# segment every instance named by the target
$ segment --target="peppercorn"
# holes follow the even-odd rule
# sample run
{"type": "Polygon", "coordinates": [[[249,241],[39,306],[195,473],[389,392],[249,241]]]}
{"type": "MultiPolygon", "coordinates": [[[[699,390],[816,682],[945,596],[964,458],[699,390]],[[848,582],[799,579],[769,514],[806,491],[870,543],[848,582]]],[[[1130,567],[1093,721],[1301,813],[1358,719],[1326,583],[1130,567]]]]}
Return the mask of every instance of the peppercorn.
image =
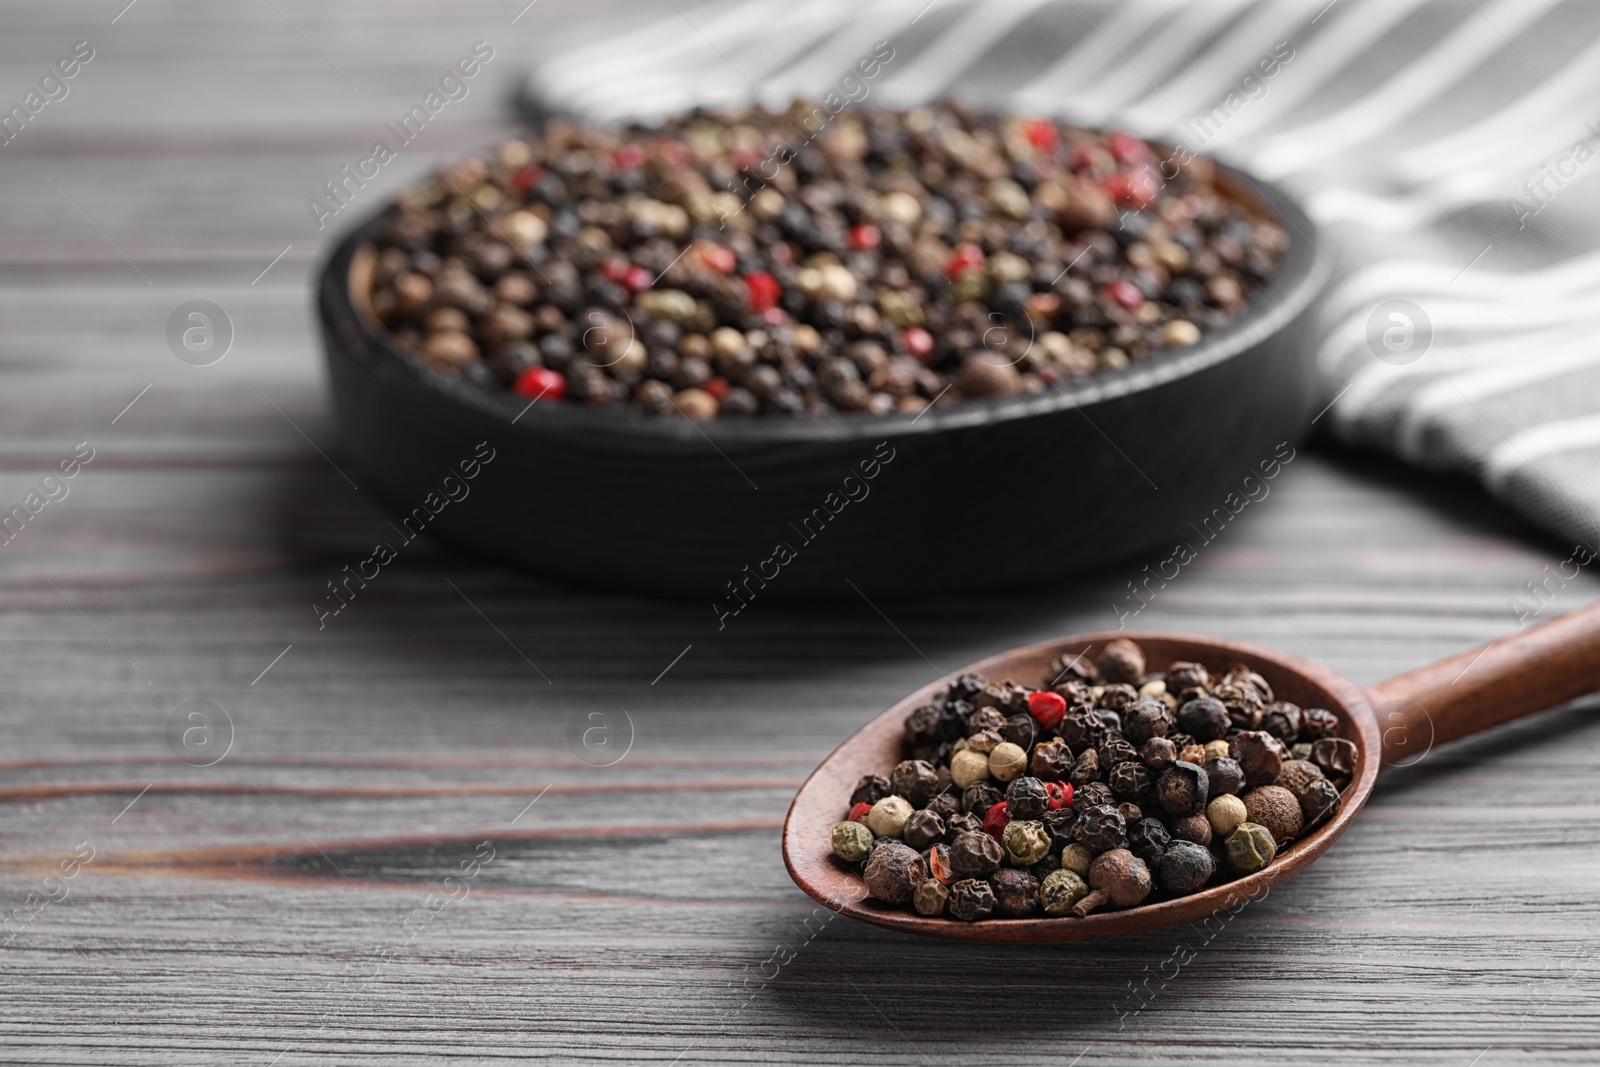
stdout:
{"type": "Polygon", "coordinates": [[[907,741],[913,744],[934,742],[938,740],[938,733],[941,716],[941,709],[938,705],[928,704],[917,707],[908,715],[904,728],[907,741]]]}
{"type": "Polygon", "coordinates": [[[1018,819],[1010,822],[1005,826],[1001,839],[1003,847],[1011,861],[1018,866],[1030,866],[1040,861],[1051,849],[1052,841],[1040,821],[1018,819]]]}
{"type": "Polygon", "coordinates": [[[984,919],[993,911],[996,902],[994,893],[988,882],[973,878],[967,878],[955,882],[949,886],[950,893],[947,907],[950,914],[957,919],[970,922],[984,919]]]}
{"type": "Polygon", "coordinates": [[[1014,918],[1026,917],[1035,913],[1039,907],[1039,881],[1029,872],[1013,868],[1007,868],[996,872],[990,879],[995,898],[995,913],[1002,916],[1014,918]]]}
{"type": "Polygon", "coordinates": [[[850,800],[852,804],[865,802],[870,805],[890,794],[891,790],[888,778],[883,775],[868,775],[861,778],[852,792],[850,800]]]}
{"type": "Polygon", "coordinates": [[[1290,758],[1298,760],[1309,760],[1311,755],[1312,747],[1312,743],[1308,742],[1298,742],[1291,747],[1289,752],[1290,758]]]}
{"type": "Polygon", "coordinates": [[[893,793],[905,798],[916,808],[922,807],[938,790],[938,781],[932,765],[923,760],[906,760],[896,765],[890,776],[891,789],[893,793]]]}
{"type": "Polygon", "coordinates": [[[1075,750],[1091,748],[1106,734],[1106,724],[1095,710],[1087,707],[1070,708],[1057,728],[1061,738],[1075,750]]]}
{"type": "Polygon", "coordinates": [[[997,840],[1001,838],[1005,827],[1010,822],[1009,806],[1003,801],[992,806],[985,814],[983,818],[983,829],[985,833],[997,840]]]}
{"type": "MultiPolygon", "coordinates": [[[[1005,740],[998,729],[985,728],[970,734],[965,740],[966,748],[987,756],[991,751],[1005,740]]],[[[991,711],[995,709],[985,709],[991,711]]]]}
{"type": "Polygon", "coordinates": [[[869,894],[878,900],[890,903],[905,903],[909,901],[916,886],[927,878],[926,866],[919,852],[897,842],[872,850],[864,871],[864,879],[869,894]]]}
{"type": "Polygon", "coordinates": [[[1113,766],[1107,780],[1114,796],[1122,800],[1136,802],[1148,796],[1154,780],[1150,771],[1141,763],[1133,761],[1124,761],[1113,766]]]}
{"type": "Polygon", "coordinates": [[[1093,889],[1103,892],[1113,907],[1125,908],[1137,905],[1147,897],[1152,887],[1151,875],[1147,865],[1127,849],[1117,848],[1098,856],[1091,865],[1088,880],[1093,889]]]}
{"type": "Polygon", "coordinates": [[[1224,795],[1214,799],[1207,805],[1206,816],[1216,838],[1225,838],[1247,819],[1247,810],[1243,801],[1235,795],[1224,795]]]}
{"type": "Polygon", "coordinates": [[[1114,798],[1109,787],[1103,783],[1094,782],[1075,789],[1072,802],[1072,806],[1080,812],[1092,807],[1104,805],[1113,805],[1114,798]]]}
{"type": "Polygon", "coordinates": [[[1144,814],[1139,805],[1131,802],[1121,802],[1116,805],[1117,809],[1122,816],[1126,825],[1131,826],[1144,818],[1144,814]]]}
{"type": "Polygon", "coordinates": [[[1175,661],[1167,667],[1166,676],[1169,690],[1180,691],[1191,688],[1206,689],[1210,684],[1210,676],[1208,670],[1201,664],[1188,661],[1175,661]]]}
{"type": "Polygon", "coordinates": [[[959,788],[965,789],[989,779],[989,762],[987,754],[972,749],[966,749],[954,754],[951,759],[950,770],[953,783],[959,788]]]}
{"type": "Polygon", "coordinates": [[[1310,759],[1330,777],[1345,777],[1353,773],[1358,757],[1358,751],[1354,743],[1347,739],[1325,737],[1314,742],[1310,759]]]}
{"type": "Polygon", "coordinates": [[[1074,787],[1069,783],[1051,781],[1043,784],[1047,795],[1047,809],[1070,807],[1074,798],[1074,787]]]}
{"type": "Polygon", "coordinates": [[[1310,831],[1329,819],[1339,811],[1341,804],[1341,796],[1336,786],[1326,778],[1318,778],[1309,782],[1305,790],[1298,796],[1305,831],[1310,831]]]}
{"type": "Polygon", "coordinates": [[[910,803],[901,797],[892,795],[876,802],[868,813],[866,821],[867,826],[877,837],[900,838],[904,825],[914,811],[910,803]]]}
{"type": "Polygon", "coordinates": [[[1339,720],[1333,712],[1320,708],[1308,708],[1303,710],[1300,737],[1312,741],[1327,737],[1337,737],[1340,732],[1339,720]]]}
{"type": "Polygon", "coordinates": [[[1157,819],[1145,818],[1130,826],[1127,832],[1127,847],[1148,865],[1153,866],[1168,846],[1170,837],[1167,827],[1157,819]]]}
{"type": "Polygon", "coordinates": [[[1079,755],[1074,763],[1070,776],[1070,780],[1074,787],[1080,789],[1089,784],[1098,782],[1100,777],[1100,762],[1096,750],[1092,748],[1085,748],[1079,755]]]}
{"type": "Polygon", "coordinates": [[[1040,819],[1046,831],[1056,843],[1063,843],[1073,839],[1073,829],[1078,817],[1078,812],[1070,806],[1064,806],[1058,809],[1048,809],[1040,819]]]}
{"type": "Polygon", "coordinates": [[[1233,728],[1243,730],[1257,730],[1264,714],[1265,701],[1259,690],[1246,682],[1238,681],[1236,675],[1231,673],[1210,690],[1210,695],[1224,705],[1233,728]]]}
{"type": "Polygon", "coordinates": [[[1048,875],[1040,884],[1039,895],[1043,910],[1047,915],[1060,916],[1071,914],[1073,906],[1088,893],[1089,887],[1080,874],[1064,867],[1048,875]]]}
{"type": "Polygon", "coordinates": [[[1165,702],[1152,696],[1141,696],[1122,710],[1123,732],[1128,742],[1135,746],[1142,746],[1153,738],[1164,737],[1173,729],[1175,722],[1173,713],[1165,702]]]}
{"type": "Polygon", "coordinates": [[[1081,811],[1073,829],[1076,840],[1098,853],[1121,847],[1125,840],[1125,820],[1117,808],[1107,805],[1100,805],[1081,811]]]}
{"type": "Polygon", "coordinates": [[[1198,812],[1190,815],[1173,819],[1172,832],[1174,838],[1188,841],[1207,847],[1213,839],[1212,829],[1207,814],[1198,812]]]}
{"type": "Polygon", "coordinates": [[[1321,768],[1309,760],[1290,759],[1284,762],[1281,771],[1273,784],[1286,788],[1297,797],[1301,796],[1312,781],[1321,779],[1325,777],[1321,768]]]}
{"type": "Polygon", "coordinates": [[[1208,796],[1208,776],[1203,768],[1191,762],[1180,760],[1175,762],[1163,772],[1156,784],[1156,799],[1166,813],[1173,816],[1187,815],[1205,809],[1208,796]]]}
{"type": "Polygon", "coordinates": [[[1157,877],[1164,889],[1170,893],[1181,895],[1194,892],[1204,886],[1215,872],[1215,862],[1209,850],[1201,845],[1187,840],[1180,840],[1174,842],[1160,858],[1155,867],[1157,877]]]}
{"type": "Polygon", "coordinates": [[[931,917],[942,915],[945,911],[950,897],[950,892],[946,885],[934,878],[927,878],[916,887],[913,897],[913,906],[919,914],[931,917]]]}
{"type": "Polygon", "coordinates": [[[1287,746],[1292,744],[1297,740],[1303,723],[1302,708],[1290,702],[1278,701],[1264,707],[1260,728],[1276,737],[1287,746]]]}
{"type": "Polygon", "coordinates": [[[1211,697],[1204,697],[1188,701],[1178,709],[1176,718],[1177,726],[1200,742],[1223,738],[1232,725],[1227,708],[1220,700],[1211,697]]]}
{"type": "Polygon", "coordinates": [[[969,734],[975,734],[985,731],[993,731],[997,737],[996,744],[999,740],[998,735],[1005,722],[1005,716],[997,709],[991,706],[984,706],[976,709],[969,718],[968,723],[969,734]]]}
{"type": "Polygon", "coordinates": [[[962,811],[960,798],[950,792],[944,791],[932,798],[926,806],[926,810],[934,813],[946,821],[962,811]]]}
{"type": "Polygon", "coordinates": [[[1016,819],[1039,819],[1049,807],[1049,796],[1044,785],[1039,779],[1029,776],[1023,776],[1013,780],[1006,789],[1005,798],[1010,815],[1016,819]]]}
{"type": "Polygon", "coordinates": [[[1207,742],[1202,746],[1205,757],[1202,763],[1215,759],[1230,758],[1231,747],[1228,741],[1219,739],[1207,742]]]}
{"type": "Polygon", "coordinates": [[[1137,643],[1125,638],[1116,638],[1106,644],[1096,661],[1100,676],[1109,682],[1138,683],[1146,671],[1146,663],[1143,651],[1137,643]]]}
{"type": "Polygon", "coordinates": [[[1226,853],[1231,867],[1242,873],[1251,873],[1265,867],[1276,856],[1276,848],[1272,834],[1266,827],[1244,821],[1230,833],[1225,842],[1226,853]]]}
{"type": "Polygon", "coordinates": [[[1117,764],[1130,761],[1138,761],[1138,751],[1122,737],[1114,734],[1104,739],[1096,749],[1101,768],[1107,770],[1113,769],[1117,764]]]}
{"type": "Polygon", "coordinates": [[[1248,822],[1264,826],[1272,833],[1275,844],[1281,849],[1300,834],[1302,826],[1302,816],[1298,799],[1288,789],[1275,785],[1265,785],[1247,792],[1242,798],[1245,804],[1248,822]]]}
{"type": "Polygon", "coordinates": [[[1178,748],[1169,737],[1152,737],[1140,747],[1140,757],[1152,771],[1160,772],[1177,759],[1178,748]]]}
{"type": "Polygon", "coordinates": [[[988,772],[996,779],[1003,782],[1010,782],[1024,773],[1028,764],[1028,756],[1023,748],[1013,742],[1003,742],[990,752],[988,758],[988,772]]]}
{"type": "Polygon", "coordinates": [[[1208,759],[1204,765],[1208,780],[1208,795],[1213,796],[1238,793],[1243,785],[1244,777],[1243,771],[1238,762],[1230,757],[1208,759]]]}
{"type": "Polygon", "coordinates": [[[832,828],[831,839],[833,851],[840,859],[854,863],[865,859],[870,851],[874,836],[867,827],[857,822],[846,821],[837,824],[832,828]]]}
{"type": "Polygon", "coordinates": [[[929,810],[922,810],[914,813],[906,820],[902,829],[901,838],[908,846],[920,851],[942,840],[946,832],[945,823],[939,815],[929,810]]]}
{"type": "Polygon", "coordinates": [[[945,844],[936,844],[928,849],[924,854],[924,860],[927,865],[930,876],[947,885],[954,881],[954,874],[949,861],[949,846],[945,844]]]}
{"type": "Polygon", "coordinates": [[[991,782],[985,781],[965,788],[961,798],[961,810],[978,815],[980,819],[995,805],[1005,799],[1005,795],[991,782]]]}
{"type": "Polygon", "coordinates": [[[1001,843],[987,833],[981,832],[974,833],[968,832],[960,835],[951,843],[949,857],[952,869],[959,878],[985,877],[999,868],[1005,857],[1005,852],[1001,843]]]}
{"type": "Polygon", "coordinates": [[[1098,708],[1120,712],[1134,704],[1139,696],[1139,691],[1132,685],[1125,683],[1114,683],[1100,687],[1095,704],[1098,708]]]}
{"type": "Polygon", "coordinates": [[[978,816],[968,813],[961,813],[946,820],[947,829],[946,836],[946,843],[952,843],[961,834],[967,832],[982,832],[982,820],[978,816]]]}
{"type": "Polygon", "coordinates": [[[1286,754],[1281,742],[1271,735],[1261,731],[1245,731],[1235,735],[1231,742],[1232,757],[1240,764],[1244,777],[1244,784],[1249,787],[1264,785],[1273,782],[1281,771],[1283,760],[1286,754]]]}
{"type": "Polygon", "coordinates": [[[1059,854],[1052,851],[1045,854],[1039,861],[1028,868],[1029,872],[1042,883],[1045,878],[1060,868],[1061,864],[1059,854]]]}
{"type": "Polygon", "coordinates": [[[868,813],[870,812],[872,805],[864,801],[854,804],[851,808],[847,816],[848,821],[856,822],[864,824],[868,813]]]}
{"type": "Polygon", "coordinates": [[[1052,782],[1064,780],[1070,775],[1072,768],[1072,754],[1066,742],[1058,738],[1040,742],[1033,750],[1029,766],[1030,775],[1045,782],[1052,782]]]}
{"type": "Polygon", "coordinates": [[[1067,706],[1066,700],[1059,694],[1047,691],[1029,693],[1027,700],[1029,712],[1041,728],[1048,730],[1055,728],[1065,714],[1067,706]]]}
{"type": "Polygon", "coordinates": [[[1025,750],[1030,749],[1041,735],[1040,728],[1031,715],[1024,713],[1009,716],[1001,730],[1003,739],[1025,750]]]}

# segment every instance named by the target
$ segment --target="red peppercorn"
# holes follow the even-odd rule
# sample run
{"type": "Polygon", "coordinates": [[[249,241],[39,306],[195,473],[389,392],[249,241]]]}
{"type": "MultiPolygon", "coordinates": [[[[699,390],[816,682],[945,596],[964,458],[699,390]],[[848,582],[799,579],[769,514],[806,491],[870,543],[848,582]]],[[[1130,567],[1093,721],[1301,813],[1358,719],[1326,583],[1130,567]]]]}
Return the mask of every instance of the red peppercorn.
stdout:
{"type": "Polygon", "coordinates": [[[866,816],[870,812],[872,805],[865,801],[861,801],[852,806],[849,812],[847,821],[858,822],[865,823],[866,816]]]}
{"type": "Polygon", "coordinates": [[[948,856],[948,846],[942,845],[936,845],[927,852],[927,861],[930,875],[941,883],[948,886],[955,878],[948,856]]]}
{"type": "Polygon", "coordinates": [[[762,310],[761,315],[762,320],[767,324],[773,326],[779,326],[787,324],[791,321],[789,316],[782,308],[772,307],[762,310]]]}
{"type": "Polygon", "coordinates": [[[530,165],[517,170],[512,177],[511,184],[518,191],[526,191],[536,185],[543,176],[543,168],[535,165],[530,165]]]}
{"type": "Polygon", "coordinates": [[[708,380],[701,388],[720,401],[728,392],[731,386],[726,378],[716,376],[708,380]]]}
{"type": "Polygon", "coordinates": [[[694,160],[694,153],[685,143],[663,135],[652,142],[651,149],[657,157],[673,167],[682,168],[691,165],[694,160]]]}
{"type": "Polygon", "coordinates": [[[629,290],[635,292],[640,292],[651,287],[656,277],[651,271],[641,266],[635,265],[628,268],[620,282],[629,290]]]}
{"type": "Polygon", "coordinates": [[[708,268],[722,274],[732,274],[737,264],[737,258],[733,250],[724,246],[709,242],[704,242],[698,248],[697,252],[702,263],[708,268]]]}
{"type": "Polygon", "coordinates": [[[1030,693],[1027,699],[1030,715],[1045,729],[1052,729],[1060,723],[1066,712],[1066,700],[1056,692],[1046,691],[1030,693]]]}
{"type": "Polygon", "coordinates": [[[546,367],[534,367],[523,372],[516,380],[513,388],[516,395],[538,401],[560,401],[566,393],[566,380],[562,374],[546,367]]]}
{"type": "Polygon", "coordinates": [[[902,334],[902,340],[907,350],[919,359],[926,360],[934,353],[934,340],[929,331],[920,327],[911,327],[904,330],[902,334]]]}
{"type": "Polygon", "coordinates": [[[601,265],[601,273],[610,281],[620,284],[624,283],[630,269],[630,265],[627,260],[620,258],[611,258],[601,265]]]}
{"type": "Polygon", "coordinates": [[[1134,135],[1120,131],[1115,131],[1108,134],[1106,138],[1107,147],[1119,161],[1130,164],[1141,164],[1153,160],[1153,155],[1147,143],[1134,135]]]}
{"type": "Polygon", "coordinates": [[[853,248],[863,251],[875,251],[881,244],[881,231],[877,226],[869,223],[863,223],[850,228],[850,241],[853,248]]]}
{"type": "Polygon", "coordinates": [[[997,840],[1000,839],[1006,826],[1010,820],[1008,802],[1002,801],[991,806],[986,813],[983,820],[983,831],[997,840]]]}
{"type": "Polygon", "coordinates": [[[1104,289],[1105,294],[1120,305],[1131,310],[1140,307],[1145,301],[1145,297],[1142,291],[1132,282],[1125,280],[1118,280],[1108,284],[1104,289]]]}
{"type": "Polygon", "coordinates": [[[750,303],[753,309],[762,311],[776,306],[781,295],[781,285],[771,273],[761,271],[744,274],[743,279],[746,286],[750,303]]]}
{"type": "Polygon", "coordinates": [[[1053,782],[1045,782],[1044,784],[1048,797],[1047,804],[1050,809],[1058,809],[1070,807],[1073,799],[1073,787],[1071,783],[1053,782]]]}
{"type": "Polygon", "coordinates": [[[1035,119],[1027,122],[1025,126],[1025,134],[1030,143],[1036,148],[1045,152],[1052,151],[1057,145],[1059,137],[1057,128],[1054,123],[1046,119],[1035,119]]]}
{"type": "Polygon", "coordinates": [[[628,170],[636,168],[642,165],[645,159],[645,152],[644,147],[636,143],[628,143],[619,147],[613,155],[613,166],[619,170],[628,170]]]}
{"type": "Polygon", "coordinates": [[[1073,145],[1069,155],[1069,166],[1075,172],[1095,169],[1097,164],[1107,161],[1104,152],[1093,145],[1081,142],[1073,145]]]}
{"type": "Polygon", "coordinates": [[[955,249],[947,265],[946,273],[949,278],[955,279],[973,269],[981,269],[985,262],[985,258],[981,248],[974,243],[963,243],[955,249]]]}
{"type": "Polygon", "coordinates": [[[1155,203],[1160,194],[1160,183],[1148,169],[1117,172],[1107,178],[1105,184],[1106,192],[1120,204],[1143,210],[1155,203]]]}

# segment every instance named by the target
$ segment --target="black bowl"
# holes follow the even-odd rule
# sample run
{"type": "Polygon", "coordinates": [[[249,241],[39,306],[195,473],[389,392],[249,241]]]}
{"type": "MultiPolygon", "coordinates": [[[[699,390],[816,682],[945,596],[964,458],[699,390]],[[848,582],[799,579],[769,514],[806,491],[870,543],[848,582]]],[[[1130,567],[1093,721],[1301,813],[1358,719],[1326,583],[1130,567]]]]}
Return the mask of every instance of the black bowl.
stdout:
{"type": "Polygon", "coordinates": [[[340,242],[320,275],[318,304],[342,444],[368,487],[410,519],[403,526],[548,576],[584,585],[722,602],[725,611],[751,599],[826,600],[857,596],[850,583],[873,598],[1022,586],[1201,538],[1198,530],[1280,447],[1304,436],[1315,394],[1305,315],[1330,273],[1312,222],[1282,189],[1219,169],[1220,181],[1286,225],[1291,239],[1276,276],[1236,318],[1190,347],[1158,352],[1121,370],[1096,373],[1044,394],[967,401],[912,415],[722,418],[703,423],[560,403],[534,403],[433,371],[388,338],[367,308],[375,217],[340,242]]]}

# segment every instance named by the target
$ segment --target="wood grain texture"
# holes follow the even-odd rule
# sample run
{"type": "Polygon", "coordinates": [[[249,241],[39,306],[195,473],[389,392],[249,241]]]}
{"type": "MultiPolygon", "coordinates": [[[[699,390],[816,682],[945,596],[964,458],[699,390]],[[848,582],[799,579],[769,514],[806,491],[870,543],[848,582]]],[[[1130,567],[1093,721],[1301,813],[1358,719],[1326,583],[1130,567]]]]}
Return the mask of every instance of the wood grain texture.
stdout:
{"type": "MultiPolygon", "coordinates": [[[[355,92],[271,6],[141,0],[112,27],[123,0],[103,5],[11,4],[0,40],[0,100],[15,100],[71,41],[91,37],[102,51],[64,100],[0,154],[0,502],[14,507],[46,467],[88,439],[98,456],[0,555],[0,913],[12,915],[83,842],[95,855],[0,952],[0,1064],[865,1063],[1121,1063],[1592,1064],[1600,1037],[1595,930],[1600,730],[1592,700],[1445,747],[1385,777],[1350,832],[1303,874],[1217,931],[1187,928],[1072,946],[938,944],[823,915],[784,873],[778,831],[793,792],[834,745],[903,695],[964,663],[1033,641],[1114,627],[1139,565],[1022,595],[899,606],[753,607],[719,632],[710,608],[572,591],[416,543],[321,632],[310,604],[388,528],[383,512],[338,473],[309,315],[308,277],[323,249],[303,201],[465,45],[491,35],[504,63],[383,178],[398,184],[446,152],[496,137],[515,66],[574,31],[575,3],[504,4],[275,4],[362,88],[355,92]],[[162,338],[170,310],[195,297],[227,307],[239,334],[233,352],[210,369],[180,365],[162,338]],[[230,755],[209,769],[178,763],[165,740],[172,710],[197,697],[223,705],[236,727],[230,755]],[[587,766],[567,743],[603,712],[619,730],[632,717],[633,749],[613,767],[587,766]],[[48,178],[151,278],[148,285],[44,180],[48,178]]],[[[1197,632],[1279,647],[1367,685],[1516,630],[1507,602],[1572,550],[1537,538],[1469,486],[1346,455],[1304,452],[1128,625],[1197,632]]],[[[1557,592],[1546,614],[1591,602],[1600,586],[1587,569],[1557,592]]]]}

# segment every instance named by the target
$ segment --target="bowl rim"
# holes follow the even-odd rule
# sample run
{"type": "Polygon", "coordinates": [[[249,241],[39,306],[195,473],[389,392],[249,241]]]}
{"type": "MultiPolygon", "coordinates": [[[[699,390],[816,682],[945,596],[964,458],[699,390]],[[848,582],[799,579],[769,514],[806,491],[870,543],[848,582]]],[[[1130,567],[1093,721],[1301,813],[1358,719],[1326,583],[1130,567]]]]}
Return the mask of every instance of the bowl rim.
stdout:
{"type": "Polygon", "coordinates": [[[326,326],[342,327],[328,337],[355,335],[388,364],[425,389],[482,414],[506,430],[531,434],[578,434],[622,444],[693,442],[738,448],[786,442],[878,442],[1045,416],[1094,406],[1184,378],[1250,350],[1291,323],[1310,306],[1331,275],[1332,263],[1318,248],[1319,228],[1285,188],[1216,162],[1217,180],[1233,195],[1292,231],[1276,273],[1238,315],[1191,346],[1159,351],[1118,370],[1093,372],[1045,392],[1019,396],[970,399],[916,414],[875,415],[835,413],[809,418],[747,417],[703,421],[645,416],[629,410],[568,404],[539,404],[435,371],[394,340],[355,293],[358,257],[371,247],[371,236],[390,205],[387,201],[350,228],[329,255],[318,278],[319,312],[326,326]]]}
{"type": "MultiPolygon", "coordinates": [[[[862,725],[827,756],[800,786],[786,814],[782,834],[783,860],[792,880],[809,896],[834,913],[901,932],[949,940],[996,942],[1052,942],[1085,940],[1142,933],[1181,923],[1200,921],[1224,909],[1235,912],[1296,875],[1322,855],[1348,828],[1370,797],[1382,765],[1379,729],[1368,692],[1328,667],[1268,647],[1205,635],[1163,631],[1101,631],[1062,637],[997,653],[919,687],[862,725]],[[878,904],[865,897],[860,873],[835,860],[820,828],[837,822],[854,782],[847,780],[862,767],[846,768],[842,779],[836,762],[858,742],[901,749],[904,719],[910,710],[943,694],[951,679],[973,670],[993,678],[1011,675],[1018,660],[1048,660],[1063,653],[1094,654],[1115,638],[1126,638],[1147,646],[1174,646],[1198,661],[1243,663],[1269,677],[1290,675],[1329,696],[1331,708],[1358,746],[1360,763],[1342,794],[1341,809],[1326,823],[1298,839],[1261,870],[1192,893],[1122,910],[1098,910],[1083,918],[1038,916],[967,922],[945,917],[926,917],[904,908],[878,904]]],[[[868,773],[886,773],[881,765],[868,773]]]]}

